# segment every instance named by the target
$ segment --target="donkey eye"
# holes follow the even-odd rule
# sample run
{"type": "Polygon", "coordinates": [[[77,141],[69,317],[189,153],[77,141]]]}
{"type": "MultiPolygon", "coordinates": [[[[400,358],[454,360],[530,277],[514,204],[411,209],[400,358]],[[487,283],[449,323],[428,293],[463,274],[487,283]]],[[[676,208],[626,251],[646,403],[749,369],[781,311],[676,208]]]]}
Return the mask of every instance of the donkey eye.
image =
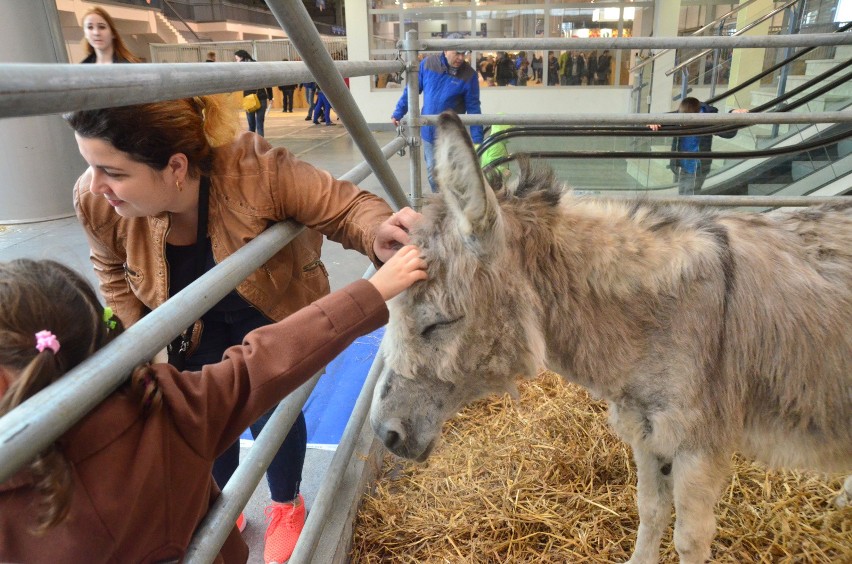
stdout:
{"type": "Polygon", "coordinates": [[[423,329],[421,333],[421,336],[426,338],[430,337],[433,332],[438,329],[444,327],[451,325],[462,319],[461,317],[455,319],[437,322],[430,325],[423,329]]]}

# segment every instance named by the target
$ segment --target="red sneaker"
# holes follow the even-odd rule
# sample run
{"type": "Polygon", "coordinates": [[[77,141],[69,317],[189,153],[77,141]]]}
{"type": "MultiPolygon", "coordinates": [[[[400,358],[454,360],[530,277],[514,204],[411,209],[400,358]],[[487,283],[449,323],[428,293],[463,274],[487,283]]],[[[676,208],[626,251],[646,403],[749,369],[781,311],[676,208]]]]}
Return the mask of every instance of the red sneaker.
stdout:
{"type": "Polygon", "coordinates": [[[244,513],[241,512],[236,521],[236,525],[239,531],[243,532],[246,526],[247,522],[244,513]]]}
{"type": "Polygon", "coordinates": [[[303,498],[300,493],[293,502],[285,503],[274,502],[265,509],[268,524],[265,537],[264,560],[266,564],[283,564],[289,560],[304,526],[305,520],[305,507],[303,498]]]}

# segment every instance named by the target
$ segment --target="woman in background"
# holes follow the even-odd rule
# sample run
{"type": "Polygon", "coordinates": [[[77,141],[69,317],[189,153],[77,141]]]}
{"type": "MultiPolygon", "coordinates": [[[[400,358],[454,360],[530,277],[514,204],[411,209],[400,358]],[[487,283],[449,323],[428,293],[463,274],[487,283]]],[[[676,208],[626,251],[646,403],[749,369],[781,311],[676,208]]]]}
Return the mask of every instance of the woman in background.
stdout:
{"type": "MultiPolygon", "coordinates": [[[[272,88],[268,87],[254,90],[246,90],[242,92],[244,96],[252,94],[256,94],[261,104],[260,108],[253,112],[246,112],[249,131],[254,132],[263,137],[264,135],[264,122],[268,103],[273,97],[272,88]]],[[[236,62],[256,62],[247,51],[239,49],[234,54],[236,62]]]]}
{"type": "Polygon", "coordinates": [[[98,6],[89,10],[83,17],[84,42],[88,55],[81,63],[109,64],[116,63],[137,63],[141,61],[131,53],[122,40],[110,15],[103,9],[98,6]]]}

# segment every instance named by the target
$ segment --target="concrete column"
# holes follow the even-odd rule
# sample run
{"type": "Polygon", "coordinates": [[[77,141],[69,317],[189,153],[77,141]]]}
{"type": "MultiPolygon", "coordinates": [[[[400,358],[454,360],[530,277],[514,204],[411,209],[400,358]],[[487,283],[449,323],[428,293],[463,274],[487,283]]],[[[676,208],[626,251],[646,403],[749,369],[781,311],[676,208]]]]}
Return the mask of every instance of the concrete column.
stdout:
{"type": "MultiPolygon", "coordinates": [[[[651,92],[650,113],[664,113],[672,110],[672,103],[674,76],[666,76],[665,72],[673,67],[675,63],[675,50],[672,49],[654,61],[651,86],[651,92]]],[[[653,37],[676,37],[678,33],[681,0],[655,0],[654,12],[653,37]]]]}
{"type": "MultiPolygon", "coordinates": [[[[764,68],[765,48],[752,48],[748,49],[736,49],[733,53],[728,88],[731,88],[751,78],[764,68]]],[[[760,0],[737,13],[737,29],[741,29],[774,8],[773,0],[760,0]]],[[[759,82],[739,91],[736,95],[736,102],[727,102],[734,107],[750,108],[750,92],[761,87],[759,82]]],[[[771,18],[748,31],[745,35],[768,35],[771,18]]]]}
{"type": "MultiPolygon", "coordinates": [[[[78,152],[72,131],[57,114],[22,118],[9,118],[0,120],[0,217],[0,223],[19,223],[73,216],[72,193],[73,184],[86,166],[78,152]]],[[[67,53],[61,33],[59,17],[54,0],[28,0],[12,2],[0,2],[0,62],[9,63],[67,63],[67,53]]]]}

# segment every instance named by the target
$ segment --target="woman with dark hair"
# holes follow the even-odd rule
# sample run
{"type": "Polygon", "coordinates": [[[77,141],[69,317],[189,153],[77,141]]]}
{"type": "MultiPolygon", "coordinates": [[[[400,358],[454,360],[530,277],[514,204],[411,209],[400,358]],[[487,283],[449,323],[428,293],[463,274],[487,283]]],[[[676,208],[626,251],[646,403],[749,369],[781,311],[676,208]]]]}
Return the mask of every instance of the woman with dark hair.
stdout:
{"type": "MultiPolygon", "coordinates": [[[[301,161],[284,148],[274,148],[257,134],[244,132],[236,136],[235,108],[228,106],[228,96],[206,96],[138,105],[74,112],[64,117],[75,131],[79,150],[90,167],[78,180],[74,192],[75,209],[89,240],[91,257],[104,299],[125,326],[130,326],[277,222],[290,218],[308,228],[261,266],[171,344],[170,362],[192,371],[220,361],[225,350],[241,343],[248,332],[283,318],[329,293],[329,279],[321,258],[323,236],[368,256],[377,266],[388,261],[400,245],[408,243],[408,232],[420,215],[407,208],[394,213],[381,198],[301,161]]],[[[300,413],[266,472],[273,503],[266,510],[268,518],[264,555],[266,562],[286,562],[304,525],[305,507],[299,489],[307,439],[304,415],[300,413]]],[[[239,442],[233,443],[217,460],[212,470],[217,483],[223,488],[239,464],[239,442]]],[[[249,427],[256,437],[272,412],[267,413],[249,427]]]]}
{"type": "MultiPolygon", "coordinates": [[[[260,108],[253,112],[246,112],[248,124],[248,128],[250,132],[255,132],[261,136],[265,135],[264,124],[268,101],[273,98],[272,88],[268,87],[254,90],[246,90],[242,92],[244,96],[252,94],[256,94],[261,104],[260,108]]],[[[247,51],[241,49],[234,52],[235,62],[256,62],[247,51]]]]}
{"type": "Polygon", "coordinates": [[[118,32],[112,18],[103,8],[95,7],[86,12],[83,18],[84,44],[88,55],[81,63],[109,64],[116,63],[136,63],[140,60],[132,54],[126,46],[118,32]]]}

